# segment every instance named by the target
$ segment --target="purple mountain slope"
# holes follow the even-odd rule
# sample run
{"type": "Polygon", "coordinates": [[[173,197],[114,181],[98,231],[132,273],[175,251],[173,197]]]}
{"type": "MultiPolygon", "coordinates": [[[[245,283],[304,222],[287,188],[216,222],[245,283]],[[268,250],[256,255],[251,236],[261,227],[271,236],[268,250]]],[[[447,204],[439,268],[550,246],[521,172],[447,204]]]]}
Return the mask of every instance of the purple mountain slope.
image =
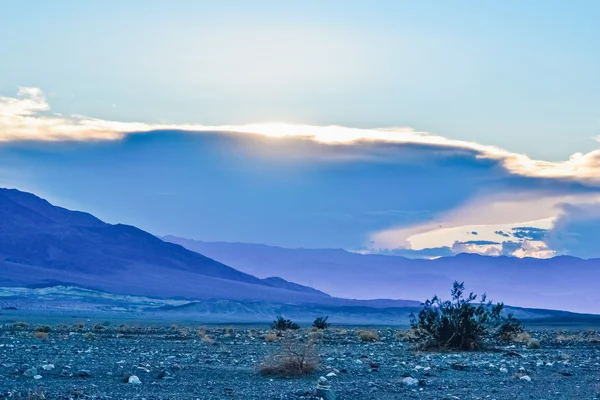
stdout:
{"type": "MultiPolygon", "coordinates": [[[[386,301],[367,302],[333,298],[323,292],[270,275],[267,279],[261,279],[233,268],[176,244],[166,242],[133,226],[108,224],[87,213],[72,211],[55,206],[32,194],[12,189],[0,189],[0,286],[23,286],[36,287],[62,284],[122,294],[141,295],[163,298],[222,299],[341,305],[359,304],[376,306],[387,305],[386,301]]],[[[414,305],[419,303],[412,301],[391,302],[396,306],[414,305]]]]}
{"type": "Polygon", "coordinates": [[[339,249],[290,249],[256,244],[202,242],[168,236],[164,240],[173,242],[216,259],[254,276],[265,277],[276,273],[283,278],[324,291],[334,296],[362,299],[373,298],[410,298],[423,300],[435,294],[446,297],[454,280],[465,281],[468,289],[478,293],[487,293],[489,299],[523,307],[555,309],[592,313],[600,313],[600,259],[584,260],[566,256],[547,259],[493,257],[465,254],[433,260],[410,259],[394,256],[356,254],[339,249]]]}

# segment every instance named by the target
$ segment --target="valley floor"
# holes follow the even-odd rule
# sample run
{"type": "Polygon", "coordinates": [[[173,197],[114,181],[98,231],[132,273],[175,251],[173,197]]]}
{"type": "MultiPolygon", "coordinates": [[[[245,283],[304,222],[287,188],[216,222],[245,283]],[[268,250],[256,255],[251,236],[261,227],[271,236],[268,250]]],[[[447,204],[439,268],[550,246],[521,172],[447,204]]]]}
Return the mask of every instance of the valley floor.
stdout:
{"type": "Polygon", "coordinates": [[[148,400],[223,399],[314,399],[314,390],[320,376],[326,376],[338,400],[369,399],[508,399],[600,399],[600,345],[597,332],[585,331],[570,333],[547,330],[530,333],[542,343],[540,349],[529,349],[523,344],[506,345],[496,344],[494,350],[469,353],[421,353],[413,351],[412,345],[397,338],[398,329],[373,327],[379,337],[375,342],[364,342],[359,336],[360,328],[331,328],[319,335],[304,329],[290,334],[298,340],[316,339],[322,365],[318,372],[302,378],[288,379],[264,377],[257,373],[257,367],[267,355],[280,349],[281,341],[273,338],[267,328],[199,326],[141,326],[80,322],[50,326],[50,333],[35,324],[6,323],[0,327],[0,398],[27,399],[144,399],[148,400]],[[141,384],[127,383],[131,376],[137,376],[141,384]]]}

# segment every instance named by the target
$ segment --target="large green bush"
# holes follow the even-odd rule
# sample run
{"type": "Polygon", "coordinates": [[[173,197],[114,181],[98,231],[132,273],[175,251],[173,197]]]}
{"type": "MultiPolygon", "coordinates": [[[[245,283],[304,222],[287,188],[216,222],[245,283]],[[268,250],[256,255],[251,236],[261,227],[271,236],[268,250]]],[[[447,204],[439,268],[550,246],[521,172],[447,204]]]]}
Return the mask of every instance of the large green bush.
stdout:
{"type": "Polygon", "coordinates": [[[275,330],[281,331],[288,330],[294,330],[299,329],[299,325],[295,323],[288,319],[286,319],[280,316],[278,316],[275,321],[271,324],[271,328],[275,330]]]}
{"type": "Polygon", "coordinates": [[[485,294],[477,301],[478,296],[472,293],[465,297],[465,288],[464,283],[454,282],[451,292],[451,300],[444,301],[436,296],[426,301],[423,308],[416,317],[411,313],[411,326],[415,333],[418,347],[425,350],[430,349],[476,350],[481,347],[486,336],[495,334],[502,335],[521,330],[520,323],[511,315],[502,318],[503,303],[486,302],[485,294]]]}

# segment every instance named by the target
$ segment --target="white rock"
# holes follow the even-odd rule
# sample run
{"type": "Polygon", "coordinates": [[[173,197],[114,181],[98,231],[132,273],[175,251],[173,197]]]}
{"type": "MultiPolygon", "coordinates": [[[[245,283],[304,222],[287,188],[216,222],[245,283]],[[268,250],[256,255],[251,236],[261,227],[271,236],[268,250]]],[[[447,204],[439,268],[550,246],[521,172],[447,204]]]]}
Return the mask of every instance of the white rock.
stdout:
{"type": "Polygon", "coordinates": [[[402,379],[401,383],[406,386],[416,386],[419,384],[419,380],[415,378],[411,377],[406,377],[402,379]]]}
{"type": "Polygon", "coordinates": [[[42,376],[38,374],[38,375],[33,376],[33,379],[37,380],[42,379],[42,376]]]}
{"type": "Polygon", "coordinates": [[[522,376],[518,379],[523,380],[530,382],[531,382],[531,378],[527,375],[524,375],[522,376]]]}
{"type": "Polygon", "coordinates": [[[56,369],[54,368],[56,367],[52,364],[46,364],[41,367],[42,369],[48,371],[56,369]]]}
{"type": "Polygon", "coordinates": [[[502,367],[498,370],[502,373],[508,373],[508,369],[503,367],[502,367]]]}
{"type": "Polygon", "coordinates": [[[357,364],[363,364],[363,362],[362,361],[357,359],[355,362],[357,364]]]}
{"type": "Polygon", "coordinates": [[[140,384],[142,383],[138,377],[134,375],[133,375],[129,377],[128,382],[130,384],[140,384]]]}
{"type": "Polygon", "coordinates": [[[326,377],[334,377],[338,376],[333,372],[331,372],[327,374],[326,377]]]}

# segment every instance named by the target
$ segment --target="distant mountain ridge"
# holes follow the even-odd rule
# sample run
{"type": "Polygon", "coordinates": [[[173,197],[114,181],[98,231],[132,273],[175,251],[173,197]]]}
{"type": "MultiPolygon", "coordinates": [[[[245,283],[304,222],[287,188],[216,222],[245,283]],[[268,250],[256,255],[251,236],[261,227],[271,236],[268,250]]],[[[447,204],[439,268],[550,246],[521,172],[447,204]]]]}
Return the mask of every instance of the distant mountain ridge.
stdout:
{"type": "MultiPolygon", "coordinates": [[[[3,272],[0,276],[0,285],[15,285],[22,284],[32,286],[64,282],[80,284],[87,287],[95,287],[94,277],[103,289],[108,289],[111,275],[123,278],[123,272],[131,271],[138,280],[154,266],[160,268],[163,275],[168,280],[168,274],[164,275],[169,269],[173,278],[180,273],[186,276],[190,274],[204,276],[206,281],[216,279],[289,291],[325,296],[326,294],[304,286],[290,283],[280,279],[263,280],[236,270],[221,263],[177,245],[165,242],[154,236],[135,227],[121,224],[110,225],[87,213],[69,210],[55,206],[32,194],[12,189],[0,189],[0,264],[3,272]]],[[[192,288],[183,286],[181,292],[157,287],[143,288],[135,284],[138,294],[194,296],[192,288]]],[[[198,292],[199,297],[205,296],[200,285],[198,292]]],[[[118,282],[114,287],[119,290],[118,282]]],[[[165,288],[169,282],[163,282],[165,288]]],[[[126,284],[120,288],[126,290],[126,284]]]]}
{"type": "Polygon", "coordinates": [[[433,260],[413,259],[397,256],[352,253],[341,249],[292,249],[258,244],[198,241],[165,235],[164,240],[179,244],[191,250],[198,251],[247,273],[260,277],[269,276],[275,271],[283,278],[324,291],[332,295],[361,299],[372,298],[411,298],[423,301],[435,294],[446,297],[454,280],[465,281],[468,290],[481,294],[485,292],[491,300],[502,301],[513,306],[562,310],[587,313],[600,313],[600,292],[597,287],[600,280],[600,259],[585,260],[568,256],[543,259],[481,256],[474,254],[465,254],[433,260]]]}
{"type": "Polygon", "coordinates": [[[13,189],[0,189],[0,286],[38,288],[57,285],[72,286],[118,294],[145,296],[157,298],[214,299],[226,299],[242,301],[263,301],[302,304],[356,305],[387,306],[390,302],[396,306],[413,306],[419,302],[407,300],[356,301],[349,299],[334,298],[321,291],[280,278],[273,274],[261,279],[176,244],[166,242],[136,227],[120,224],[110,225],[87,213],[69,210],[56,206],[32,194],[13,189]]]}

